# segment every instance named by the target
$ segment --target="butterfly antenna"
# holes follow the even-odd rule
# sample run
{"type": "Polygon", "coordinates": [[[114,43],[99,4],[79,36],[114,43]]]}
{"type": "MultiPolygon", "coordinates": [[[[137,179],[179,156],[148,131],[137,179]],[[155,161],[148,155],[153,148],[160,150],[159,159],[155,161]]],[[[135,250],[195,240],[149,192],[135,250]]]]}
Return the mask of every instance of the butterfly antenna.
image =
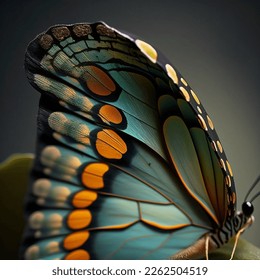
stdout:
{"type": "Polygon", "coordinates": [[[260,195],[260,191],[254,195],[251,199],[250,201],[251,203],[260,195]]]}
{"type": "MultiPolygon", "coordinates": [[[[250,188],[245,197],[244,202],[246,202],[249,195],[258,183],[259,183],[260,179],[260,175],[259,175],[253,184],[250,188]]],[[[257,193],[257,194],[253,196],[253,198],[249,201],[251,202],[257,197],[260,195],[260,192],[257,193]]]]}

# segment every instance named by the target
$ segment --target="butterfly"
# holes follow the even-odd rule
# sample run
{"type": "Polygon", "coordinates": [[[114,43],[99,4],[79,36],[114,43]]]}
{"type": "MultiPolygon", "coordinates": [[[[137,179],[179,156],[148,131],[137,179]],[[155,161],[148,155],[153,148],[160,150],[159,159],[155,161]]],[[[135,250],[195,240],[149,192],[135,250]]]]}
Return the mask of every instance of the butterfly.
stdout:
{"type": "Polygon", "coordinates": [[[213,123],[196,94],[175,67],[157,50],[145,41],[117,30],[102,22],[54,26],[35,38],[28,46],[25,59],[25,68],[29,81],[41,94],[37,123],[38,127],[36,154],[26,206],[27,223],[21,253],[24,259],[175,259],[200,258],[205,256],[205,245],[209,251],[224,244],[233,236],[244,230],[252,221],[253,205],[249,202],[243,203],[243,212],[236,213],[236,194],[232,170],[216,132],[213,123]]]}

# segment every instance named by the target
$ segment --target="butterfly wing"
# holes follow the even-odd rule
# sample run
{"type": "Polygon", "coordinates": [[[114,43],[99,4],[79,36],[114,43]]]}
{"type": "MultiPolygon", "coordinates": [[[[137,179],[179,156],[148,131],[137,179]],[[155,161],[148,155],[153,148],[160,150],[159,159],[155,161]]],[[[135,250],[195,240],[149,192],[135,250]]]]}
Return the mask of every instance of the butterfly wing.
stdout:
{"type": "Polygon", "coordinates": [[[192,245],[203,235],[224,223],[228,211],[231,216],[234,211],[234,189],[231,171],[211,121],[197,97],[179,73],[162,58],[155,49],[145,42],[122,33],[102,23],[53,27],[36,38],[28,47],[25,64],[29,80],[41,93],[38,120],[37,154],[32,174],[31,186],[27,204],[28,222],[22,252],[24,259],[165,259],[192,245]]]}

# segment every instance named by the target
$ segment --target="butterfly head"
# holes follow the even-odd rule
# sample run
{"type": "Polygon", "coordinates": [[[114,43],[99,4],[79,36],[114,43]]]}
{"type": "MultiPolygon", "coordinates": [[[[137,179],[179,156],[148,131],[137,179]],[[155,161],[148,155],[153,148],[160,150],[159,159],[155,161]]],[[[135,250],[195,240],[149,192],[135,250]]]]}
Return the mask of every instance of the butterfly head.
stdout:
{"type": "Polygon", "coordinates": [[[260,195],[260,192],[258,192],[254,195],[253,196],[249,201],[248,198],[250,194],[255,188],[260,181],[260,175],[259,175],[251,187],[248,191],[248,192],[242,205],[242,211],[245,217],[251,217],[254,211],[254,207],[252,202],[260,195]]]}
{"type": "Polygon", "coordinates": [[[244,201],[246,202],[243,202],[242,206],[242,210],[243,214],[247,217],[250,217],[252,214],[254,210],[254,208],[253,204],[249,201],[244,201]]]}

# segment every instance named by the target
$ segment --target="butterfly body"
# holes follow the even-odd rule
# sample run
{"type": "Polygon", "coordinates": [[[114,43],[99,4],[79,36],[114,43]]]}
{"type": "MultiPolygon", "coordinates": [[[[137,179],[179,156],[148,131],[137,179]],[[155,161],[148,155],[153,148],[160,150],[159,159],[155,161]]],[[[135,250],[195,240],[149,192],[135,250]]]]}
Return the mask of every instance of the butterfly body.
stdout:
{"type": "Polygon", "coordinates": [[[232,171],[216,133],[213,123],[195,93],[177,70],[148,43],[118,31],[102,23],[84,24],[65,26],[55,26],[37,37],[28,47],[25,64],[29,80],[41,93],[38,123],[37,155],[31,177],[31,185],[27,204],[28,222],[22,253],[24,258],[63,259],[160,259],[202,256],[201,248],[206,236],[211,235],[210,247],[215,248],[226,242],[247,223],[249,217],[235,214],[236,196],[232,171]],[[180,253],[188,248],[189,253],[180,253]]]}

